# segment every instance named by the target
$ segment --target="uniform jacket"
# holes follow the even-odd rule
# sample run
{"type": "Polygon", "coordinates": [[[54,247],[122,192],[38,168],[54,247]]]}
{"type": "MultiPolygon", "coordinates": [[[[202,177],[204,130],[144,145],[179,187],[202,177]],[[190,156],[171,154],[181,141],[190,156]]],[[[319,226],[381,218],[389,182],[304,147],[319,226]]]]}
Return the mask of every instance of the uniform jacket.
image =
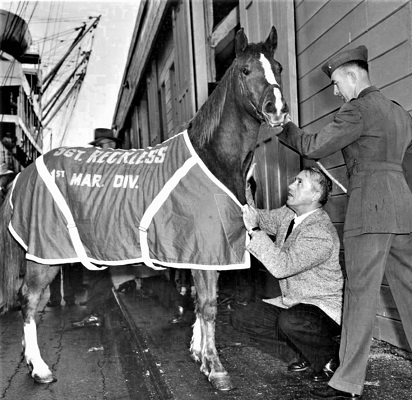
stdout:
{"type": "Polygon", "coordinates": [[[343,105],[335,116],[333,121],[316,134],[308,134],[292,123],[287,123],[279,138],[283,143],[295,149],[305,157],[312,159],[320,159],[342,150],[349,176],[349,199],[344,228],[344,237],[355,236],[366,233],[412,233],[412,118],[400,105],[388,99],[375,87],[371,86],[363,90],[358,97],[343,105]]]}
{"type": "Polygon", "coordinates": [[[285,242],[285,238],[290,221],[294,218],[294,211],[285,206],[278,209],[270,210],[258,210],[259,216],[259,225],[262,231],[255,232],[247,248],[249,252],[259,259],[272,275],[279,279],[282,296],[265,301],[281,308],[289,308],[300,303],[316,305],[340,325],[341,319],[343,277],[339,261],[339,253],[340,245],[338,235],[327,213],[322,209],[316,210],[296,226],[285,242]],[[277,236],[274,243],[267,234],[277,236]]]}

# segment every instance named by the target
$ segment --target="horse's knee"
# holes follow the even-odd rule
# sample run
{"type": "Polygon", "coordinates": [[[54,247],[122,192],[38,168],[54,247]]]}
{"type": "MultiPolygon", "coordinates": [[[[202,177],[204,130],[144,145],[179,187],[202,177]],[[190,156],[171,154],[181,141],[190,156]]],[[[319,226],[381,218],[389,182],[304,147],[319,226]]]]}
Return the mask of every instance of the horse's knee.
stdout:
{"type": "Polygon", "coordinates": [[[208,302],[203,305],[199,310],[202,315],[204,320],[207,321],[213,321],[216,319],[217,313],[217,303],[218,302],[214,301],[212,302],[208,302]]]}

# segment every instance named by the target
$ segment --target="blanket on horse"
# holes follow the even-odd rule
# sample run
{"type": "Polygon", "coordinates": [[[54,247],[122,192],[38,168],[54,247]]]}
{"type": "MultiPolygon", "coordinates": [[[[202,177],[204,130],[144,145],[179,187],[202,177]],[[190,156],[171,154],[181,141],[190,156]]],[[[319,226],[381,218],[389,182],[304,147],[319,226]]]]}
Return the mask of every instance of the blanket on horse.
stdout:
{"type": "Polygon", "coordinates": [[[185,131],[154,147],[134,150],[111,149],[105,150],[92,147],[63,147],[55,149],[40,157],[16,178],[10,200],[13,209],[13,213],[9,228],[14,237],[26,250],[28,259],[44,264],[55,264],[81,262],[89,269],[96,269],[96,265],[118,265],[144,263],[153,268],[168,267],[217,270],[250,268],[250,258],[245,248],[249,239],[242,221],[240,203],[236,198],[207,168],[194,150],[185,131]]]}

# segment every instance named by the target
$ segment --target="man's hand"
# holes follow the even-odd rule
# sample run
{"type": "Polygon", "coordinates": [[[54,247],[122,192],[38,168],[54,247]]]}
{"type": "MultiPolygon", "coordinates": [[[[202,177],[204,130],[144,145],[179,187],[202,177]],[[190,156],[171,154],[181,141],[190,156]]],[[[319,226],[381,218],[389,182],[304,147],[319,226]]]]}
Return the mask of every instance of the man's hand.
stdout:
{"type": "Polygon", "coordinates": [[[288,122],[292,122],[292,121],[291,117],[289,113],[287,113],[284,119],[283,125],[287,124],[288,122]]]}
{"type": "Polygon", "coordinates": [[[259,220],[258,213],[256,209],[248,205],[246,205],[242,207],[242,210],[243,220],[246,230],[250,231],[253,228],[259,226],[259,220]]]}

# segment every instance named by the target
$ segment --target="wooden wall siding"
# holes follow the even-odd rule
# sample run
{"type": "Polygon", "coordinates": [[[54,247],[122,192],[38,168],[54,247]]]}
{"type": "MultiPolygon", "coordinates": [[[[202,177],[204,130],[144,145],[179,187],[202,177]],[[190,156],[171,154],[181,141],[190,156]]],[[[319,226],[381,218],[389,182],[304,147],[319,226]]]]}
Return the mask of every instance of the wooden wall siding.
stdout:
{"type": "Polygon", "coordinates": [[[161,125],[162,121],[161,118],[161,114],[158,89],[158,81],[157,66],[155,61],[152,61],[151,69],[146,80],[147,84],[148,105],[149,125],[149,142],[151,147],[161,142],[161,125]]]}
{"type": "Polygon", "coordinates": [[[162,119],[164,136],[163,140],[167,139],[175,134],[174,130],[175,126],[174,121],[174,106],[173,108],[174,100],[172,87],[173,85],[173,69],[171,68],[165,78],[161,83],[160,97],[161,101],[162,113],[162,119]]]}
{"type": "MultiPolygon", "coordinates": [[[[412,40],[412,0],[395,0],[387,1],[371,0],[367,1],[357,0],[295,0],[296,43],[299,103],[299,124],[308,132],[317,132],[332,120],[335,113],[342,104],[340,99],[334,96],[330,80],[319,68],[330,57],[340,51],[363,44],[368,47],[370,75],[372,82],[387,96],[403,105],[408,111],[412,113],[412,40]]],[[[374,336],[378,338],[410,351],[389,286],[384,278],[380,294],[374,336]]],[[[347,196],[334,184],[333,196],[325,207],[338,231],[343,249],[342,234],[347,202],[347,196]]],[[[342,155],[340,151],[320,161],[334,177],[347,187],[348,181],[342,155]]],[[[303,160],[303,165],[312,165],[313,161],[303,160]]],[[[342,265],[344,270],[344,257],[341,253],[342,265]]]]}
{"type": "Polygon", "coordinates": [[[284,179],[281,179],[287,175],[280,175],[279,144],[277,140],[269,139],[266,141],[261,143],[256,150],[255,155],[255,161],[257,165],[255,172],[255,177],[257,184],[256,201],[258,208],[270,209],[279,207],[285,195],[287,188],[287,186],[278,183],[284,179]]]}
{"type": "Polygon", "coordinates": [[[212,22],[209,18],[209,14],[208,9],[213,9],[211,0],[206,0],[200,4],[197,2],[192,2],[193,5],[191,10],[193,25],[198,29],[193,29],[192,35],[193,37],[194,58],[196,61],[194,66],[195,72],[196,102],[196,110],[199,110],[200,108],[208,98],[208,82],[212,82],[212,74],[214,70],[214,64],[211,59],[210,53],[211,55],[210,47],[208,46],[209,34],[212,30],[212,22]]]}
{"type": "Polygon", "coordinates": [[[145,94],[140,100],[138,108],[138,125],[141,148],[148,147],[150,145],[148,131],[149,133],[148,105],[147,94],[145,94]]]}
{"type": "Polygon", "coordinates": [[[166,82],[166,91],[165,95],[166,105],[166,112],[165,116],[167,128],[166,133],[167,131],[167,137],[171,137],[176,133],[175,130],[176,126],[175,121],[175,80],[174,63],[169,70],[168,78],[166,82]]]}
{"type": "Polygon", "coordinates": [[[133,148],[138,149],[136,148],[141,148],[141,142],[139,132],[139,107],[135,106],[134,106],[132,111],[131,120],[131,125],[129,129],[130,135],[130,142],[128,146],[123,143],[124,148],[133,148]]]}
{"type": "Polygon", "coordinates": [[[155,44],[154,38],[157,34],[166,10],[170,2],[163,0],[141,0],[141,4],[139,10],[131,45],[129,52],[123,80],[124,83],[128,82],[128,87],[122,87],[120,91],[115,110],[115,116],[114,121],[117,125],[119,129],[122,129],[127,120],[127,116],[132,106],[137,89],[143,82],[140,81],[144,79],[144,72],[150,59],[149,57],[155,44]]]}
{"type": "Polygon", "coordinates": [[[385,278],[384,279],[378,301],[378,308],[375,325],[374,337],[378,339],[387,341],[401,348],[411,351],[412,350],[407,340],[400,318],[393,296],[385,278]]]}
{"type": "Polygon", "coordinates": [[[159,57],[157,62],[159,74],[159,79],[158,83],[161,95],[162,119],[164,136],[163,140],[173,135],[174,133],[174,108],[173,104],[175,100],[175,95],[174,84],[175,86],[174,69],[175,55],[172,31],[170,35],[166,38],[161,50],[158,53],[159,57]]]}
{"type": "Polygon", "coordinates": [[[188,0],[179,2],[179,6],[174,9],[173,16],[173,37],[175,48],[175,68],[176,90],[176,107],[178,120],[176,122],[181,125],[190,120],[193,116],[195,111],[193,57],[192,48],[191,31],[192,31],[190,15],[190,4],[188,0]]]}

